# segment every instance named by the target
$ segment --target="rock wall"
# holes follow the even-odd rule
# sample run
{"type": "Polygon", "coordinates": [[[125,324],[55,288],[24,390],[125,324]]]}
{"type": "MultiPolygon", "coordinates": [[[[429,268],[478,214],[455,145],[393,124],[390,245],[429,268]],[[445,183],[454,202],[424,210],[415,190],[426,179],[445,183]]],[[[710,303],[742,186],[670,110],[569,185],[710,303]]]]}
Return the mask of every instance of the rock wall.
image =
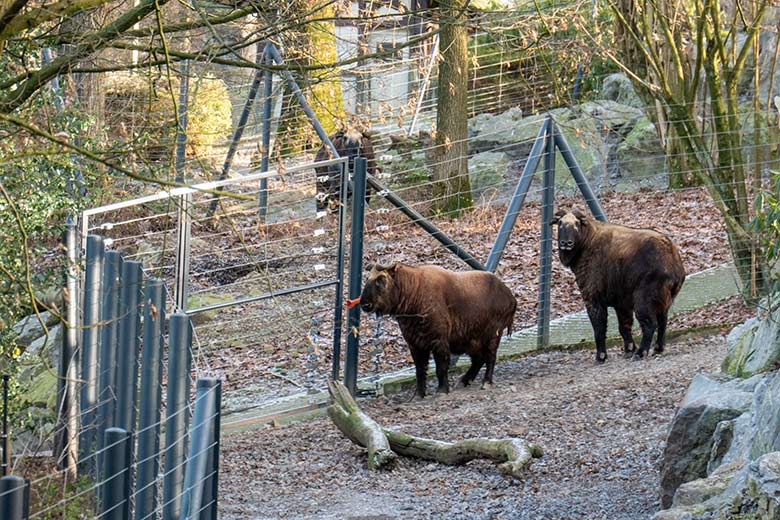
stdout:
{"type": "Polygon", "coordinates": [[[780,374],[777,370],[777,361],[780,350],[780,335],[778,331],[779,309],[737,326],[728,337],[729,353],[723,364],[724,373],[696,375],[670,426],[660,470],[660,499],[662,510],[653,517],[657,520],[690,520],[722,518],[742,518],[780,520],[780,374]]]}

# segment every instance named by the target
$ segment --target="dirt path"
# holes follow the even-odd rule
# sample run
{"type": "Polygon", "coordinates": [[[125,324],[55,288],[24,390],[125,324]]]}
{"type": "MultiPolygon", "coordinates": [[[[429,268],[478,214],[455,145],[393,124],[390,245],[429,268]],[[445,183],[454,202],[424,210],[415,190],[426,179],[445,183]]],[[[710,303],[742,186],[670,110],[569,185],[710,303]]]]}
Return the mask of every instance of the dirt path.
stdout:
{"type": "Polygon", "coordinates": [[[447,467],[435,463],[401,458],[392,471],[368,473],[363,452],[344,438],[326,418],[278,428],[247,432],[225,438],[222,451],[220,505],[222,519],[292,518],[317,519],[400,518],[537,519],[584,519],[635,520],[649,517],[657,508],[657,470],[668,424],[694,373],[717,370],[726,349],[722,335],[674,340],[663,357],[637,362],[622,359],[615,348],[609,350],[611,357],[605,366],[595,366],[590,350],[541,353],[497,366],[495,389],[485,392],[473,387],[440,398],[411,403],[403,402],[408,396],[364,402],[362,407],[380,422],[414,434],[452,440],[480,435],[494,437],[521,436],[542,444],[546,456],[534,462],[524,480],[514,481],[502,476],[491,462],[475,461],[461,467],[447,467]]]}

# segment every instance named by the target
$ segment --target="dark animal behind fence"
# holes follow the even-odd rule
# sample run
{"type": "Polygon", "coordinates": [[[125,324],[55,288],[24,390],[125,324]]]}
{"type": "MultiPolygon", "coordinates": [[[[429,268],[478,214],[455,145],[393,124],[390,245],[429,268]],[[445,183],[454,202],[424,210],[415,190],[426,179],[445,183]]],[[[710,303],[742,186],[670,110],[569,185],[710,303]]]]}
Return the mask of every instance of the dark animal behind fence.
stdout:
{"type": "Polygon", "coordinates": [[[562,263],[573,271],[594,330],[598,363],[606,360],[607,307],[615,307],[621,336],[624,342],[624,354],[641,358],[646,354],[657,329],[656,353],[663,352],[668,312],[685,279],[685,270],[678,250],[669,238],[653,230],[632,228],[597,221],[578,211],[558,211],[553,221],[558,227],[558,239],[559,257],[562,263]],[[642,331],[642,337],[638,351],[631,334],[635,312],[642,331]]]}
{"type": "MultiPolygon", "coordinates": [[[[340,157],[348,157],[350,171],[354,171],[354,157],[363,157],[367,158],[367,173],[373,176],[377,174],[376,160],[371,139],[367,134],[356,131],[340,131],[333,134],[330,138],[340,157]]],[[[317,194],[317,210],[335,209],[334,204],[338,201],[340,186],[340,167],[336,165],[315,168],[317,178],[316,182],[317,194]]],[[[327,145],[323,144],[315,156],[315,161],[325,161],[335,157],[327,145]]],[[[370,201],[372,190],[368,185],[366,191],[366,203],[370,201]]]]}
{"type": "Polygon", "coordinates": [[[493,274],[481,271],[453,272],[433,265],[413,266],[397,263],[390,266],[376,266],[372,268],[360,299],[363,311],[394,316],[410,349],[416,368],[416,395],[424,398],[429,357],[433,354],[438,382],[437,392],[449,392],[449,384],[447,376],[451,354],[468,354],[473,364],[459,381],[465,386],[472,382],[482,366],[486,365],[483,386],[492,385],[497,351],[504,329],[510,331],[517,304],[512,292],[493,274]]]}

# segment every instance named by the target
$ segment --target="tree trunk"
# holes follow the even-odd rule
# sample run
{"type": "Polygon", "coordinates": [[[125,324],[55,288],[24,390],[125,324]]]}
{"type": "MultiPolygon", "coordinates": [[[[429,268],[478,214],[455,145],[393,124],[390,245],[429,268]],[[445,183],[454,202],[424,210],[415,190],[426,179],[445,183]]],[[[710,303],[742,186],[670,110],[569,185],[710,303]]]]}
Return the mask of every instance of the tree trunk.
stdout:
{"type": "Polygon", "coordinates": [[[466,0],[445,0],[441,5],[441,24],[440,43],[441,53],[439,65],[437,123],[432,167],[433,191],[433,212],[454,216],[473,205],[468,172],[467,142],[468,106],[468,30],[466,24],[466,0]]]}
{"type": "Polygon", "coordinates": [[[383,428],[361,410],[344,385],[339,382],[331,381],[328,388],[333,401],[326,411],[336,426],[353,442],[368,449],[368,469],[378,469],[391,463],[396,457],[396,453],[401,455],[435,461],[449,465],[460,465],[475,459],[486,459],[499,462],[499,470],[508,475],[518,478],[524,475],[524,470],[533,458],[541,457],[543,453],[541,446],[517,438],[499,439],[474,438],[452,443],[412,436],[391,429],[383,428]]]}

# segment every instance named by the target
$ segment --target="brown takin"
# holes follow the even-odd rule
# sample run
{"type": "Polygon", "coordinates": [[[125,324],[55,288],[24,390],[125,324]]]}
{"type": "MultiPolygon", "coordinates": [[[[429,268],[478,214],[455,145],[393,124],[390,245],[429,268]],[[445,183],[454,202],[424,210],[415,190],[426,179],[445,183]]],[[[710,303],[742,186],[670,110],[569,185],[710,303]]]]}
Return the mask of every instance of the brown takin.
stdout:
{"type": "MultiPolygon", "coordinates": [[[[367,158],[367,173],[375,177],[378,172],[372,142],[368,134],[353,130],[348,131],[339,131],[329,137],[340,157],[348,157],[350,172],[354,167],[354,157],[363,157],[367,158]]],[[[328,209],[335,210],[335,205],[338,201],[340,188],[340,169],[337,165],[316,167],[317,211],[322,211],[328,209]]],[[[328,146],[323,144],[315,156],[315,161],[325,161],[331,159],[334,155],[328,146]]],[[[372,189],[367,185],[366,190],[366,204],[370,201],[372,189]]]]}
{"type": "Polygon", "coordinates": [[[553,221],[558,227],[558,249],[561,263],[572,270],[583,298],[594,332],[597,351],[596,360],[603,363],[606,359],[607,307],[615,308],[626,355],[641,358],[647,353],[657,330],[655,353],[661,353],[664,348],[668,312],[685,279],[685,270],[678,250],[669,238],[653,230],[631,228],[597,221],[579,212],[558,211],[553,221]],[[631,334],[635,314],[641,328],[642,337],[638,351],[631,334]]]}
{"type": "Polygon", "coordinates": [[[363,311],[394,316],[410,349],[416,367],[416,397],[425,397],[428,362],[431,352],[435,361],[438,384],[437,392],[449,393],[448,372],[451,354],[469,354],[472,364],[460,381],[465,387],[473,382],[482,365],[486,366],[482,388],[492,384],[498,346],[504,329],[510,332],[517,303],[511,291],[493,274],[479,271],[453,272],[433,265],[413,266],[397,263],[389,266],[373,266],[360,298],[363,311]]]}

